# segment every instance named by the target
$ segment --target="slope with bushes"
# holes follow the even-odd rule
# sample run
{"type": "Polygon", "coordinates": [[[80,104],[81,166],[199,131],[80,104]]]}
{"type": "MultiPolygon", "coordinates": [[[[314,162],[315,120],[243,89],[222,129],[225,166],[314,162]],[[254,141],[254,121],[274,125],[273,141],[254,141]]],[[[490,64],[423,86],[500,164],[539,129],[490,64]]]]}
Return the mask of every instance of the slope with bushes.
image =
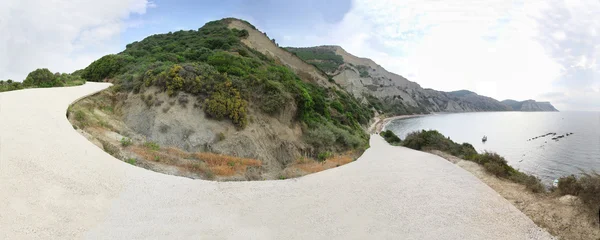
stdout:
{"type": "Polygon", "coordinates": [[[267,173],[266,178],[273,178],[272,172],[281,171],[303,157],[315,159],[325,155],[334,155],[366,148],[369,139],[363,128],[374,115],[369,107],[344,90],[309,75],[297,74],[297,69],[287,67],[278,58],[266,55],[242,42],[248,39],[267,38],[262,34],[256,35],[251,25],[235,19],[225,19],[208,23],[200,29],[153,35],[141,41],[128,44],[123,52],[102,57],[85,68],[81,76],[90,81],[109,81],[114,83],[113,91],[120,96],[114,106],[118,111],[123,122],[136,133],[161,145],[177,147],[191,152],[208,151],[240,157],[258,158],[267,163],[263,170],[267,173]],[[244,29],[230,28],[232,22],[244,25],[244,29]]]}

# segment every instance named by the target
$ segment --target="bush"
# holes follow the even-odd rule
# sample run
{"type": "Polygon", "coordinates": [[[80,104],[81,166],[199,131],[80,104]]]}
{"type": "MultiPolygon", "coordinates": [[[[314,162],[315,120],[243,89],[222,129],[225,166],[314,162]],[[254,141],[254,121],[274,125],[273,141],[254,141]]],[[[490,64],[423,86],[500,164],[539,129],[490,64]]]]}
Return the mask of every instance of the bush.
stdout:
{"type": "Polygon", "coordinates": [[[540,179],[532,175],[527,175],[527,178],[525,182],[524,183],[529,190],[535,193],[539,193],[547,191],[546,190],[545,186],[542,184],[540,179]]]}
{"type": "Polygon", "coordinates": [[[93,62],[87,67],[83,70],[82,77],[88,81],[98,82],[103,80],[106,78],[111,78],[117,75],[121,68],[125,63],[125,57],[118,55],[114,55],[110,54],[112,55],[107,55],[93,62]]]}
{"type": "Polygon", "coordinates": [[[75,119],[80,122],[82,123],[85,122],[86,118],[87,118],[85,113],[81,110],[77,110],[75,113],[75,119]]]}
{"type": "Polygon", "coordinates": [[[336,138],[336,137],[331,130],[330,130],[325,126],[319,126],[319,127],[306,131],[304,134],[305,141],[313,146],[322,148],[330,145],[335,142],[336,138]]]}
{"type": "Polygon", "coordinates": [[[571,176],[563,177],[559,178],[558,187],[558,191],[563,195],[570,195],[577,196],[581,190],[582,188],[581,184],[577,181],[577,178],[573,175],[569,175],[571,176]]]}
{"type": "Polygon", "coordinates": [[[584,172],[579,179],[573,175],[559,178],[558,187],[557,189],[561,195],[566,195],[566,194],[578,196],[582,201],[582,202],[596,213],[600,205],[600,175],[594,172],[590,174],[584,172]]]}
{"type": "Polygon", "coordinates": [[[595,209],[596,212],[600,204],[600,175],[594,172],[590,174],[584,173],[583,175],[578,181],[581,186],[581,189],[578,195],[584,203],[588,205],[591,208],[595,209]]]}
{"type": "Polygon", "coordinates": [[[124,147],[125,147],[129,146],[133,144],[132,140],[129,138],[123,137],[120,141],[121,145],[124,147]]]}
{"type": "MultiPolygon", "coordinates": [[[[423,131],[418,131],[408,134],[402,143],[403,146],[417,150],[438,150],[443,151],[455,156],[469,160],[469,159],[474,157],[477,153],[473,146],[467,143],[459,144],[447,138],[443,135],[437,131],[433,130],[425,131],[427,130],[421,130],[423,131]]],[[[482,165],[485,163],[481,163],[482,165]]]]}
{"type": "Polygon", "coordinates": [[[63,83],[59,80],[58,76],[54,74],[44,67],[43,69],[38,69],[28,74],[28,75],[24,81],[23,80],[23,85],[27,87],[50,87],[63,86],[63,83]]]}
{"type": "Polygon", "coordinates": [[[380,133],[380,134],[389,144],[394,145],[398,145],[401,143],[401,139],[393,132],[391,130],[387,130],[380,133]]]}
{"type": "Polygon", "coordinates": [[[490,172],[489,173],[493,174],[498,177],[502,177],[504,178],[508,176],[507,171],[506,173],[505,169],[500,163],[496,162],[488,162],[483,165],[486,171],[490,172]]]}
{"type": "Polygon", "coordinates": [[[224,133],[223,132],[219,132],[217,135],[217,142],[219,142],[225,140],[226,137],[224,133]]]}
{"type": "Polygon", "coordinates": [[[148,142],[144,143],[144,146],[149,149],[155,151],[156,151],[160,150],[160,146],[157,143],[153,142],[148,142]]]}
{"type": "Polygon", "coordinates": [[[318,158],[317,156],[318,161],[324,161],[333,156],[333,153],[326,151],[327,152],[322,152],[318,154],[318,158]]]}
{"type": "Polygon", "coordinates": [[[137,159],[133,158],[129,158],[124,162],[126,162],[132,165],[136,165],[137,159]]]}
{"type": "Polygon", "coordinates": [[[239,91],[232,86],[230,81],[226,81],[225,83],[218,87],[216,91],[207,99],[205,100],[204,109],[208,116],[218,119],[226,117],[232,120],[232,122],[240,128],[244,128],[247,124],[247,101],[242,99],[239,91]]]}
{"type": "Polygon", "coordinates": [[[427,131],[423,130],[410,133],[402,143],[402,145],[416,150],[438,150],[443,151],[455,156],[468,160],[473,161],[483,166],[486,171],[498,177],[508,179],[514,182],[519,183],[524,185],[533,192],[545,192],[545,187],[537,177],[520,172],[509,165],[505,159],[496,153],[486,152],[479,155],[472,145],[467,143],[459,144],[447,138],[440,133],[434,130],[427,131]]]}

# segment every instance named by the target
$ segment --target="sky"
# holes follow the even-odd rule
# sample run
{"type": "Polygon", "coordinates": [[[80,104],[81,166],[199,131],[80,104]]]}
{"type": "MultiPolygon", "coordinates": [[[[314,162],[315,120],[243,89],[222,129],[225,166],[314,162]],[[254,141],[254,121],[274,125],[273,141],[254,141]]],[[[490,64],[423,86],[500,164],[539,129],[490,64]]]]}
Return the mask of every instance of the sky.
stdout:
{"type": "Polygon", "coordinates": [[[146,36],[180,30],[197,29],[209,21],[230,17],[244,18],[274,39],[282,46],[294,46],[339,45],[353,55],[370,58],[388,70],[418,83],[423,87],[446,91],[466,89],[501,100],[505,99],[550,101],[560,110],[600,111],[600,0],[524,0],[462,0],[450,1],[426,0],[195,0],[1,0],[0,7],[0,79],[23,80],[28,73],[37,68],[48,68],[54,72],[71,72],[85,67],[101,56],[122,51],[128,43],[141,40],[146,36]]]}

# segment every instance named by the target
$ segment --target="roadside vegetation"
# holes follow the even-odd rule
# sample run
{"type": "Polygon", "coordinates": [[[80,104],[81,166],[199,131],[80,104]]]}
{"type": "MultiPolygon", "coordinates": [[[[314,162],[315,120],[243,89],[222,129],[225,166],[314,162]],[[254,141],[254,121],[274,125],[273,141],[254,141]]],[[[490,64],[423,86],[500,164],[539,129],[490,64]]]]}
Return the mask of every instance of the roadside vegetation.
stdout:
{"type": "MultiPolygon", "coordinates": [[[[389,130],[381,133],[382,137],[392,145],[398,145],[417,150],[432,152],[456,163],[454,159],[465,160],[476,163],[485,171],[486,175],[495,177],[479,177],[485,182],[512,202],[518,208],[532,218],[536,223],[549,229],[554,235],[567,238],[596,239],[600,234],[597,230],[598,226],[600,206],[600,174],[593,172],[589,173],[583,172],[578,176],[573,175],[560,178],[556,188],[552,187],[548,190],[536,177],[519,171],[510,166],[503,157],[495,153],[486,152],[481,154],[476,152],[472,145],[467,143],[459,144],[433,130],[428,131],[424,130],[411,133],[398,144],[397,136],[389,130]],[[515,189],[500,179],[519,184],[527,189],[529,193],[519,192],[521,188],[515,189]]],[[[478,175],[477,171],[470,167],[462,167],[470,171],[475,175],[478,175]]],[[[460,166],[469,166],[467,163],[460,166]]]]}
{"type": "Polygon", "coordinates": [[[589,173],[583,172],[581,176],[577,177],[573,175],[559,178],[558,186],[555,190],[561,195],[570,195],[579,197],[586,206],[592,210],[592,213],[596,213],[600,211],[600,174],[595,172],[589,173]]]}
{"type": "Polygon", "coordinates": [[[81,76],[81,71],[77,71],[71,74],[63,73],[53,73],[49,70],[45,68],[41,69],[37,69],[28,74],[27,78],[22,82],[16,82],[12,80],[0,80],[0,92],[18,90],[28,88],[41,88],[54,87],[73,86],[85,84],[85,80],[81,76]]]}
{"type": "Polygon", "coordinates": [[[426,151],[438,150],[452,155],[462,159],[472,161],[484,167],[487,172],[500,178],[507,179],[514,182],[525,185],[532,192],[537,193],[546,191],[545,187],[537,177],[519,171],[510,166],[504,158],[496,153],[487,152],[479,154],[470,143],[459,144],[446,137],[437,131],[433,130],[426,130],[418,131],[408,134],[405,139],[401,141],[392,131],[388,130],[381,133],[386,141],[393,145],[399,145],[417,150],[426,151]]]}

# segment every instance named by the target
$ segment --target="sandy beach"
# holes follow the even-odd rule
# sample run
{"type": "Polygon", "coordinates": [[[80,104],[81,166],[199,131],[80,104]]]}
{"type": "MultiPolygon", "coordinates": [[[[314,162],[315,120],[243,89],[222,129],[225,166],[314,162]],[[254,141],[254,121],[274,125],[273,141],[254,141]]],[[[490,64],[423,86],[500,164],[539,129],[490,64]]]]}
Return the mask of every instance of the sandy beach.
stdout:
{"type": "Polygon", "coordinates": [[[389,122],[393,121],[393,120],[410,118],[430,115],[432,114],[417,114],[413,115],[400,115],[386,118],[374,117],[374,123],[368,128],[368,132],[373,134],[377,134],[381,132],[389,122]]]}

